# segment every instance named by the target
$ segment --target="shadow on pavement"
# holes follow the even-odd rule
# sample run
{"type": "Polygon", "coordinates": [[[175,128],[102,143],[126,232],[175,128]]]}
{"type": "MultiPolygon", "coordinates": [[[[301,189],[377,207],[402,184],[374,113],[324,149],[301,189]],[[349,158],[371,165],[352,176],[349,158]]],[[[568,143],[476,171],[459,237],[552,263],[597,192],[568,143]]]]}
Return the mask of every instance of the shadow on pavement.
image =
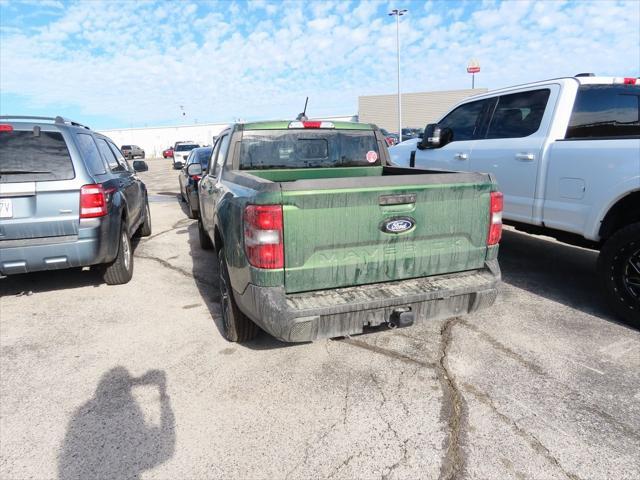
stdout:
{"type": "Polygon", "coordinates": [[[103,375],[97,387],[94,397],[78,408],[69,423],[58,461],[59,480],[80,479],[105,479],[110,478],[137,479],[143,471],[156,467],[172,457],[175,449],[175,427],[174,416],[166,390],[166,376],[164,371],[151,370],[139,377],[131,377],[126,368],[118,366],[110,370],[103,375]],[[147,424],[142,410],[132,394],[132,389],[138,386],[152,386],[158,389],[160,414],[159,425],[147,424]]]}
{"type": "MultiPolygon", "coordinates": [[[[56,270],[50,270],[14,275],[9,276],[0,280],[0,297],[71,289],[92,286],[97,287],[105,283],[102,277],[102,273],[98,265],[88,267],[78,267],[56,270]]],[[[135,236],[131,239],[131,243],[134,254],[140,241],[139,237],[135,236]]],[[[134,261],[134,278],[135,276],[135,259],[134,261]]]]}
{"type": "Polygon", "coordinates": [[[24,274],[12,275],[0,280],[0,296],[8,296],[51,291],[62,290],[92,286],[96,287],[104,283],[101,274],[96,269],[84,270],[77,268],[68,269],[45,271],[24,274]]]}
{"type": "MultiPolygon", "coordinates": [[[[218,274],[217,256],[213,250],[207,251],[200,247],[197,222],[195,221],[187,227],[192,265],[192,273],[199,292],[209,311],[213,322],[218,330],[213,333],[223,336],[219,305],[218,274]]],[[[265,350],[294,347],[301,344],[294,344],[281,342],[262,330],[254,340],[239,345],[254,350],[265,350]]]]}
{"type": "Polygon", "coordinates": [[[606,301],[597,275],[596,266],[598,252],[553,241],[545,238],[511,230],[505,230],[500,245],[499,259],[504,282],[551,300],[612,322],[623,323],[614,314],[606,301]]]}

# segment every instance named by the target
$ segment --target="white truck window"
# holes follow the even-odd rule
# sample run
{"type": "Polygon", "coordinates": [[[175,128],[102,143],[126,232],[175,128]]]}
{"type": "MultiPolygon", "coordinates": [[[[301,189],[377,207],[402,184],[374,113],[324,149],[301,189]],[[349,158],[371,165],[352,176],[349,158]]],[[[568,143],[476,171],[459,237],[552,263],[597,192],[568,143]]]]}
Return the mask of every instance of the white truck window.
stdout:
{"type": "Polygon", "coordinates": [[[490,122],[486,138],[490,139],[509,138],[520,138],[528,136],[536,132],[539,128],[548,100],[550,93],[550,89],[535,90],[500,96],[490,122]]]}
{"type": "Polygon", "coordinates": [[[438,124],[442,128],[446,127],[451,129],[453,133],[452,141],[472,140],[478,132],[480,127],[480,122],[484,106],[489,100],[479,100],[462,105],[454,110],[441,120],[438,124]]]}
{"type": "Polygon", "coordinates": [[[574,107],[565,138],[569,139],[584,138],[604,138],[634,136],[640,135],[640,88],[633,85],[583,85],[579,89],[574,107]]]}

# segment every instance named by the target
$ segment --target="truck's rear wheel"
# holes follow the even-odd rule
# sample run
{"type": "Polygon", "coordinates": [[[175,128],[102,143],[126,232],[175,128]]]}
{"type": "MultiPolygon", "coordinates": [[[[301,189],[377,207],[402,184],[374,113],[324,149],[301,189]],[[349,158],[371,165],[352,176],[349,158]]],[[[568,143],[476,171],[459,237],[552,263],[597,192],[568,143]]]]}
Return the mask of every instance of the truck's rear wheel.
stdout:
{"type": "Polygon", "coordinates": [[[235,342],[244,342],[253,339],[259,331],[258,326],[254,323],[240,311],[235,301],[229,278],[224,249],[220,249],[218,253],[219,267],[219,280],[220,300],[223,329],[223,335],[228,341],[235,342]]]}
{"type": "Polygon", "coordinates": [[[598,267],[601,279],[609,301],[619,316],[631,323],[640,324],[640,223],[635,223],[618,231],[605,242],[598,259],[598,267]]]}

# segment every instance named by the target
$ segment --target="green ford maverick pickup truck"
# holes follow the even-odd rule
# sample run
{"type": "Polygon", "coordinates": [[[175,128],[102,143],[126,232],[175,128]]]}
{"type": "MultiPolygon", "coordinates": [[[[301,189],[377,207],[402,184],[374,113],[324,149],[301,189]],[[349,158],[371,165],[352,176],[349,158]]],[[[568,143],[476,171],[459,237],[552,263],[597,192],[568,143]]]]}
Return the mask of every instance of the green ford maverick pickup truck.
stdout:
{"type": "Polygon", "coordinates": [[[218,136],[207,170],[203,173],[199,164],[189,165],[189,175],[203,175],[199,185],[200,218],[198,224],[202,248],[216,248],[224,334],[229,341],[248,341],[259,331],[258,326],[282,341],[297,342],[362,333],[369,326],[403,327],[427,319],[439,319],[470,313],[495,302],[500,273],[497,257],[501,228],[502,197],[490,175],[390,167],[385,138],[374,125],[345,122],[307,121],[277,121],[233,125],[218,136]]]}

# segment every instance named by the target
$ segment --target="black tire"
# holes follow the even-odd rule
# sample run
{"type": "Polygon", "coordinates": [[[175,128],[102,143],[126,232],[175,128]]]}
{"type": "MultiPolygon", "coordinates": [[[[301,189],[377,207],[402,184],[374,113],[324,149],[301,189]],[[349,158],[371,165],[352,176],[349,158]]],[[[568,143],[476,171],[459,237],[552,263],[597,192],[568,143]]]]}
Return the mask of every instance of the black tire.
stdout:
{"type": "Polygon", "coordinates": [[[145,153],[143,150],[141,157],[143,159],[145,159],[145,153]]]}
{"type": "Polygon", "coordinates": [[[138,231],[138,235],[141,237],[149,237],[152,233],[151,219],[150,210],[148,199],[145,199],[145,213],[144,220],[138,231]]]}
{"type": "Polygon", "coordinates": [[[617,231],[606,241],[598,256],[598,270],[608,301],[619,316],[626,321],[635,325],[640,325],[640,223],[634,223],[617,231]]]}
{"type": "Polygon", "coordinates": [[[201,218],[198,218],[198,230],[200,247],[204,250],[213,250],[213,244],[208,234],[205,230],[201,218]]]}
{"type": "Polygon", "coordinates": [[[240,311],[235,301],[230,283],[224,250],[222,248],[218,253],[219,281],[221,314],[223,327],[223,334],[226,340],[233,342],[245,342],[255,338],[259,331],[259,327],[240,311]]]}
{"type": "Polygon", "coordinates": [[[125,226],[123,223],[119,236],[118,252],[114,261],[104,266],[103,277],[104,281],[109,285],[127,284],[131,279],[133,274],[133,249],[125,226]]]}

